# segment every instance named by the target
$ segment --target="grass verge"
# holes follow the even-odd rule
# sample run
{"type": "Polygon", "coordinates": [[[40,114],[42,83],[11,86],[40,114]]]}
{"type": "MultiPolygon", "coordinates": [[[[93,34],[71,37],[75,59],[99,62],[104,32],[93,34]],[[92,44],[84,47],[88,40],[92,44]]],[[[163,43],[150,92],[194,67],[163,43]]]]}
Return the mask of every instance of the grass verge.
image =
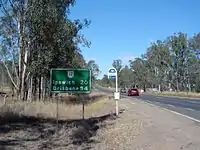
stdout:
{"type": "Polygon", "coordinates": [[[158,93],[155,95],[164,96],[170,96],[181,97],[185,98],[183,97],[194,98],[200,98],[200,93],[188,92],[161,92],[163,93],[158,93]]]}
{"type": "MultiPolygon", "coordinates": [[[[41,101],[26,102],[20,101],[14,101],[11,99],[7,99],[5,104],[3,104],[3,100],[0,101],[1,108],[0,112],[1,114],[5,112],[5,113],[10,112],[17,114],[21,116],[37,117],[50,118],[54,119],[56,118],[57,108],[57,104],[55,99],[48,101],[43,102],[41,101]]],[[[80,119],[82,116],[83,110],[82,112],[83,102],[83,97],[73,96],[68,96],[64,97],[62,96],[58,101],[58,107],[59,119],[63,120],[68,119],[80,119]]],[[[106,105],[112,104],[111,103],[112,99],[110,101],[108,96],[103,94],[95,94],[91,95],[85,95],[84,99],[85,107],[85,118],[90,117],[92,116],[101,110],[106,105]]]]}
{"type": "Polygon", "coordinates": [[[55,133],[56,129],[56,106],[57,106],[55,102],[45,102],[37,101],[29,103],[20,101],[18,102],[8,101],[5,105],[1,105],[0,112],[0,149],[21,149],[19,150],[28,149],[69,149],[91,149],[91,143],[96,143],[102,141],[96,141],[93,137],[95,136],[98,129],[105,126],[105,121],[115,119],[114,110],[114,100],[109,100],[108,96],[95,94],[90,97],[90,102],[86,103],[85,108],[85,118],[86,119],[82,120],[82,104],[64,103],[60,101],[59,106],[59,125],[58,134],[55,133]]]}

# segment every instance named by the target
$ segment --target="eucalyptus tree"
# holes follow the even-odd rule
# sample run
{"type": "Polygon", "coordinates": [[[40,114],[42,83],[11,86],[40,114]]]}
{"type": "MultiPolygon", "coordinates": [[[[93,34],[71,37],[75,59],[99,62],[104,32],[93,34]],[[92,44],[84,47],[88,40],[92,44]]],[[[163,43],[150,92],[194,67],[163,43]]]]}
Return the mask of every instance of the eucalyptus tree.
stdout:
{"type": "Polygon", "coordinates": [[[92,80],[94,83],[96,79],[100,73],[100,69],[98,65],[95,61],[96,60],[89,60],[87,64],[87,68],[89,68],[91,70],[92,74],[92,80]]]}
{"type": "Polygon", "coordinates": [[[84,65],[84,60],[80,53],[79,44],[89,46],[90,42],[87,41],[83,35],[79,34],[82,29],[91,23],[86,19],[82,22],[79,20],[73,20],[68,19],[69,9],[74,4],[75,0],[46,0],[42,1],[20,0],[0,0],[0,7],[3,15],[0,19],[0,35],[1,45],[0,49],[2,60],[10,79],[18,94],[20,99],[24,99],[26,90],[33,87],[28,87],[28,85],[32,86],[32,85],[36,86],[38,84],[40,90],[42,86],[42,79],[45,78],[49,79],[49,72],[50,68],[65,67],[73,67],[77,65],[84,65]],[[11,71],[8,66],[8,60],[12,61],[12,66],[14,74],[11,71]],[[80,59],[82,63],[75,63],[74,59],[80,59]],[[34,84],[32,83],[32,79],[34,79],[34,84]]]}

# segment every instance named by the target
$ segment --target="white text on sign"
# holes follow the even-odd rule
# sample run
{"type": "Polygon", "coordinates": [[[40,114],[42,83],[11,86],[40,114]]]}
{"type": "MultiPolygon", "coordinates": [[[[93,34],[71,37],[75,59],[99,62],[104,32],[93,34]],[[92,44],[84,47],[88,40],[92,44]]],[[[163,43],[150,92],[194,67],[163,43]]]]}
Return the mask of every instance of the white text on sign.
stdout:
{"type": "Polygon", "coordinates": [[[80,85],[88,85],[88,81],[86,80],[80,80],[80,85]]]}
{"type": "Polygon", "coordinates": [[[53,80],[53,85],[75,85],[76,84],[75,81],[57,81],[53,80]]]}
{"type": "Polygon", "coordinates": [[[83,91],[88,91],[89,89],[89,87],[87,86],[74,87],[60,86],[53,86],[53,90],[56,91],[80,91],[78,90],[83,91]]]}

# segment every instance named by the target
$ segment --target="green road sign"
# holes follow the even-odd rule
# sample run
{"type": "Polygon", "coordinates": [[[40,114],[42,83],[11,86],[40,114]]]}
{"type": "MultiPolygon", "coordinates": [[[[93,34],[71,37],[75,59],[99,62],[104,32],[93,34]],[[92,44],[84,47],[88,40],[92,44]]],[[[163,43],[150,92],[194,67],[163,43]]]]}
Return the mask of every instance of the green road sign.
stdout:
{"type": "Polygon", "coordinates": [[[90,93],[91,91],[91,70],[87,69],[61,69],[55,68],[57,69],[51,69],[50,78],[51,86],[51,92],[60,93],[69,93],[67,92],[74,93],[90,93]]]}

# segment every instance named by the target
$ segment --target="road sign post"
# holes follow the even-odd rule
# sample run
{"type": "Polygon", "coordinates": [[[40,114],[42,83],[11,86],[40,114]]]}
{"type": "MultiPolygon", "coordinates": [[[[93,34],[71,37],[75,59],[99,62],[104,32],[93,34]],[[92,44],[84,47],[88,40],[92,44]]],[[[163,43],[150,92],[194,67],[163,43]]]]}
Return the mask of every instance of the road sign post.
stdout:
{"type": "Polygon", "coordinates": [[[57,104],[56,113],[56,132],[58,135],[58,125],[59,115],[59,111],[58,102],[59,98],[56,98],[56,104],[57,102],[56,106],[57,104]]]}
{"type": "MultiPolygon", "coordinates": [[[[56,69],[51,69],[50,74],[50,88],[51,92],[56,93],[72,93],[87,94],[91,92],[92,85],[91,76],[91,70],[87,69],[82,69],[64,68],[66,69],[60,68],[54,68],[56,69]]],[[[58,130],[58,99],[57,101],[57,132],[58,130]]],[[[83,103],[83,112],[84,110],[84,102],[83,103]]],[[[82,100],[84,101],[84,99],[82,100]]]]}
{"type": "Polygon", "coordinates": [[[114,98],[116,101],[116,116],[118,116],[118,111],[119,113],[118,106],[118,100],[120,99],[120,95],[118,89],[118,77],[117,70],[114,68],[110,68],[108,71],[108,78],[115,78],[115,87],[114,98]]]}

